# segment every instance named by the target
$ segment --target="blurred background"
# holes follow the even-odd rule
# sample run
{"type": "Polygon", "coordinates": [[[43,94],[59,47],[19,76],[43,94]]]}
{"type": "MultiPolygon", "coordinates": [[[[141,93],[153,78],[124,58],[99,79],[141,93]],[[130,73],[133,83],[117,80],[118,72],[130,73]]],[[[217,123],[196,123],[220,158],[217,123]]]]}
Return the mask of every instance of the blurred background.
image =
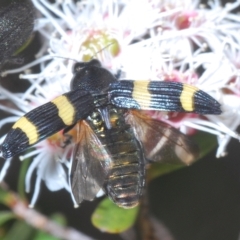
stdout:
{"type": "MultiPolygon", "coordinates": [[[[162,240],[235,240],[239,240],[240,225],[240,144],[237,140],[232,140],[229,145],[227,151],[227,156],[219,159],[215,158],[216,149],[214,149],[204,157],[190,167],[186,167],[157,178],[151,181],[148,188],[149,194],[149,208],[150,214],[164,225],[172,235],[172,238],[162,237],[162,240]]],[[[110,234],[104,233],[93,227],[91,220],[91,215],[103,197],[99,198],[92,202],[83,202],[81,206],[76,210],[68,193],[63,190],[55,192],[50,192],[43,183],[41,186],[41,193],[35,207],[38,211],[48,216],[58,213],[63,215],[67,225],[76,229],[96,239],[108,240],[115,239],[131,239],[131,235],[125,234],[110,234]]],[[[22,162],[15,158],[12,163],[4,180],[12,191],[17,191],[22,162]]],[[[18,75],[10,75],[0,79],[0,84],[14,92],[23,91],[28,87],[26,83],[18,80],[18,75]]],[[[39,43],[38,34],[36,34],[32,42],[21,54],[24,58],[24,62],[30,62],[39,48],[39,43]]],[[[9,240],[14,236],[5,233],[12,230],[16,220],[11,220],[0,226],[0,239],[9,240]]],[[[35,230],[26,228],[29,234],[23,235],[24,240],[37,239],[35,230]]],[[[0,209],[5,210],[9,209],[2,203],[0,209]]],[[[7,63],[4,68],[12,67],[12,63],[7,63]]],[[[6,117],[5,113],[0,112],[0,118],[6,117]]],[[[38,239],[56,239],[45,236],[38,239]]],[[[0,160],[0,164],[3,165],[4,160],[0,160]]],[[[21,240],[21,236],[17,236],[17,240],[21,240]]],[[[30,194],[26,196],[30,199],[32,195],[30,194]]],[[[8,129],[2,129],[5,133],[8,129]]]]}

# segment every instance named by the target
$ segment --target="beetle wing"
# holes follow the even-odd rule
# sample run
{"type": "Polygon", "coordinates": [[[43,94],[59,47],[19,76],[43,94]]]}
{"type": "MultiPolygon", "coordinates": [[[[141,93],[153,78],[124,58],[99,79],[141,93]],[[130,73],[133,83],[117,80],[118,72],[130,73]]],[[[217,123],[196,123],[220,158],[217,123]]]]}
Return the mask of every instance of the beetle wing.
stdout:
{"type": "Polygon", "coordinates": [[[142,80],[138,81],[128,80],[122,80],[110,84],[109,91],[109,97],[112,104],[118,107],[122,108],[135,109],[150,110],[184,112],[195,112],[201,114],[220,114],[221,112],[219,103],[209,95],[203,91],[191,85],[185,84],[179,82],[161,81],[148,81],[142,80]]]}
{"type": "Polygon", "coordinates": [[[73,156],[71,174],[71,181],[72,191],[76,201],[80,203],[84,200],[93,200],[98,192],[103,186],[105,180],[111,166],[112,160],[106,148],[102,144],[97,136],[88,124],[84,121],[80,121],[76,126],[77,134],[77,143],[73,151],[73,156]]]}
{"type": "Polygon", "coordinates": [[[158,162],[169,162],[167,163],[176,162],[181,162],[187,165],[191,164],[198,156],[199,151],[197,145],[195,144],[185,135],[166,123],[153,119],[137,110],[133,110],[128,113],[126,117],[126,121],[133,127],[135,135],[142,145],[143,149],[146,159],[151,161],[158,162]]]}
{"type": "Polygon", "coordinates": [[[93,98],[91,94],[87,92],[81,92],[78,90],[74,90],[76,91],[71,91],[60,96],[47,103],[36,108],[26,114],[17,121],[7,135],[1,147],[2,154],[4,158],[8,158],[13,156],[25,150],[29,147],[46,138],[66,127],[75,124],[78,120],[83,119],[89,115],[94,108],[94,102],[93,98]]]}

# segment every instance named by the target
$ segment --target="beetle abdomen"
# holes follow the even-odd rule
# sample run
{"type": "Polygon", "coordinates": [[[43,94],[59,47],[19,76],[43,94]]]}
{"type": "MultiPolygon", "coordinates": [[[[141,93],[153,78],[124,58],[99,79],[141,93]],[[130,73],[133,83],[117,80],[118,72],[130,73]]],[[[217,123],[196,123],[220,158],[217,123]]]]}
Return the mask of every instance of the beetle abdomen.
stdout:
{"type": "Polygon", "coordinates": [[[139,203],[139,199],[142,194],[145,178],[144,158],[139,144],[132,131],[129,125],[122,123],[118,128],[113,128],[106,130],[102,136],[102,141],[108,150],[111,155],[113,160],[112,164],[111,169],[105,181],[104,188],[105,191],[112,201],[116,203],[117,205],[122,207],[127,208],[135,207],[139,203]]]}
{"type": "Polygon", "coordinates": [[[106,108],[108,113],[105,121],[100,113],[103,109],[99,111],[95,111],[87,120],[90,125],[106,150],[111,160],[111,165],[105,179],[103,189],[110,199],[120,207],[127,208],[135,207],[139,203],[139,199],[142,194],[145,178],[145,166],[143,153],[140,145],[134,134],[130,125],[125,122],[124,114],[125,110],[117,109],[110,105],[106,108]]]}

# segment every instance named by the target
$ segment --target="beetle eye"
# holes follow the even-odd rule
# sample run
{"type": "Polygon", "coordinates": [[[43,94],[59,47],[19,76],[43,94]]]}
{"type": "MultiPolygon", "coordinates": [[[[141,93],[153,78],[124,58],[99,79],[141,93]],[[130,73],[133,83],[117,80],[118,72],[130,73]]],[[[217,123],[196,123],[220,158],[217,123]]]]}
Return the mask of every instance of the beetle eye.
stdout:
{"type": "Polygon", "coordinates": [[[85,65],[85,64],[81,62],[78,62],[73,65],[72,73],[75,74],[79,72],[85,65]]]}
{"type": "Polygon", "coordinates": [[[100,67],[101,67],[101,65],[100,61],[96,59],[93,59],[88,62],[78,62],[73,65],[72,73],[75,74],[81,71],[82,68],[91,66],[100,67]]]}

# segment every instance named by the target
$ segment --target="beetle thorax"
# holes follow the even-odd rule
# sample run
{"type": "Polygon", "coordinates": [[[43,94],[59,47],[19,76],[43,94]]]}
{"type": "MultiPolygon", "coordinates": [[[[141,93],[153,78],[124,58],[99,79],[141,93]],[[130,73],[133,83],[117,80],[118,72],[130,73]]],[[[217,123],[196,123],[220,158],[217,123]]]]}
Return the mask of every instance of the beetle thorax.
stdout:
{"type": "Polygon", "coordinates": [[[76,63],[74,66],[74,76],[71,82],[71,90],[79,89],[93,93],[103,93],[107,91],[109,87],[110,83],[117,81],[113,74],[106,69],[101,67],[101,65],[97,65],[96,62],[98,60],[92,60],[92,61],[85,63],[76,63]]]}

